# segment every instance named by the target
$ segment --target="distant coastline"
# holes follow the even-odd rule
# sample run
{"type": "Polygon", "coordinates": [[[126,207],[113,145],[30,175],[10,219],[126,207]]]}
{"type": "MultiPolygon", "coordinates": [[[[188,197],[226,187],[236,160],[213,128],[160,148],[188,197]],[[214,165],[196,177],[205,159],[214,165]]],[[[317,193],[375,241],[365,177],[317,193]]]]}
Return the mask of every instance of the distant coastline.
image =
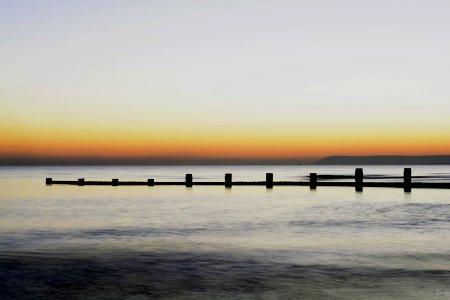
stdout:
{"type": "Polygon", "coordinates": [[[387,156],[383,155],[378,156],[330,156],[319,160],[314,163],[316,165],[446,165],[450,164],[450,155],[441,155],[419,156],[414,156],[392,155],[387,156]]]}

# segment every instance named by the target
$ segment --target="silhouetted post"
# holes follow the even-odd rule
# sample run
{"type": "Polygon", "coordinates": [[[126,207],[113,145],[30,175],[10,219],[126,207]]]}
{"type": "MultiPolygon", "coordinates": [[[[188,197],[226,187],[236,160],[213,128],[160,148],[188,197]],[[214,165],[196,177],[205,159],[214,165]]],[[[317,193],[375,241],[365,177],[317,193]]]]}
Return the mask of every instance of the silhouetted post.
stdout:
{"type": "Polygon", "coordinates": [[[266,173],[266,188],[273,188],[273,173],[266,173]]]}
{"type": "Polygon", "coordinates": [[[52,185],[52,178],[46,178],[46,185],[52,185]]]}
{"type": "Polygon", "coordinates": [[[355,190],[358,191],[362,191],[363,189],[363,169],[361,168],[356,168],[355,171],[355,190]]]}
{"type": "Polygon", "coordinates": [[[84,180],[85,182],[84,178],[79,178],[78,181],[78,185],[80,186],[84,186],[85,183],[84,180]]]}
{"type": "Polygon", "coordinates": [[[118,186],[119,182],[119,179],[112,179],[112,186],[118,186]]]}
{"type": "Polygon", "coordinates": [[[193,178],[192,174],[186,174],[185,181],[186,183],[186,187],[192,187],[193,178]]]}
{"type": "Polygon", "coordinates": [[[147,184],[149,186],[154,186],[154,179],[148,179],[147,184]]]}
{"type": "Polygon", "coordinates": [[[230,188],[232,187],[232,174],[230,173],[226,173],[225,176],[225,187],[230,188]]]}
{"type": "Polygon", "coordinates": [[[310,189],[316,189],[317,187],[317,173],[310,173],[310,189]]]}
{"type": "Polygon", "coordinates": [[[411,183],[412,173],[411,168],[404,168],[404,192],[411,192],[411,183]]]}

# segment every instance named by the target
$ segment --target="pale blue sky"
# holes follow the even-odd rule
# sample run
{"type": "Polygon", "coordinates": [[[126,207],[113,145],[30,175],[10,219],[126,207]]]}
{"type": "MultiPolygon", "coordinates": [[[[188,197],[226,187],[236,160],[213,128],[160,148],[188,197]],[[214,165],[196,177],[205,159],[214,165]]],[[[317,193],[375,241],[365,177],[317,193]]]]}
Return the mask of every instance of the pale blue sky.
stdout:
{"type": "Polygon", "coordinates": [[[227,128],[258,127],[268,122],[276,129],[315,127],[320,131],[332,127],[340,130],[389,128],[400,133],[412,128],[424,135],[437,130],[449,138],[450,114],[449,102],[450,54],[450,1],[344,1],[0,1],[0,104],[3,110],[15,115],[16,121],[26,127],[64,126],[73,127],[96,121],[106,127],[118,122],[127,123],[130,130],[146,125],[149,119],[162,128],[170,124],[190,124],[194,127],[227,128]],[[103,107],[105,103],[113,104],[110,108],[103,107]]]}

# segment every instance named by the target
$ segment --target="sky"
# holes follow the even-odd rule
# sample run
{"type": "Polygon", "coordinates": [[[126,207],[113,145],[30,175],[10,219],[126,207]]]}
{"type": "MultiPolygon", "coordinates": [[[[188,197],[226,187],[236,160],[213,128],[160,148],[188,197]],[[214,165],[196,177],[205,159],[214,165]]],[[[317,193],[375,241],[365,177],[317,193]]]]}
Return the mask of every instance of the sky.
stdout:
{"type": "Polygon", "coordinates": [[[450,2],[445,0],[309,1],[187,1],[101,1],[10,1],[0,0],[0,157],[68,158],[99,157],[107,158],[132,157],[217,159],[306,160],[332,155],[423,155],[450,154],[450,2]]]}

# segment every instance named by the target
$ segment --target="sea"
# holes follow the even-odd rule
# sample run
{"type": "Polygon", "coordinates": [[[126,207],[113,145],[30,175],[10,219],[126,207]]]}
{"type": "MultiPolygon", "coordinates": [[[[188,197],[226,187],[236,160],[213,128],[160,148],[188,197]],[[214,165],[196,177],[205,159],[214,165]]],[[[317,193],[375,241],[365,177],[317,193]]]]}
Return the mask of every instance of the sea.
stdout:
{"type": "MultiPolygon", "coordinates": [[[[357,192],[351,187],[318,187],[315,191],[306,186],[275,186],[272,190],[262,186],[192,186],[93,186],[45,185],[45,178],[50,177],[56,180],[110,180],[114,178],[125,180],[183,181],[187,173],[193,174],[194,181],[223,181],[224,173],[232,173],[235,181],[263,181],[267,172],[274,173],[274,180],[306,181],[310,172],[350,181],[356,167],[364,167],[365,180],[401,181],[404,166],[359,166],[271,165],[267,166],[126,166],[0,167],[0,299],[357,299],[450,299],[450,189],[413,189],[409,194],[398,188],[364,188],[363,192],[357,192]]],[[[413,182],[450,182],[450,166],[412,166],[413,182]]]]}

